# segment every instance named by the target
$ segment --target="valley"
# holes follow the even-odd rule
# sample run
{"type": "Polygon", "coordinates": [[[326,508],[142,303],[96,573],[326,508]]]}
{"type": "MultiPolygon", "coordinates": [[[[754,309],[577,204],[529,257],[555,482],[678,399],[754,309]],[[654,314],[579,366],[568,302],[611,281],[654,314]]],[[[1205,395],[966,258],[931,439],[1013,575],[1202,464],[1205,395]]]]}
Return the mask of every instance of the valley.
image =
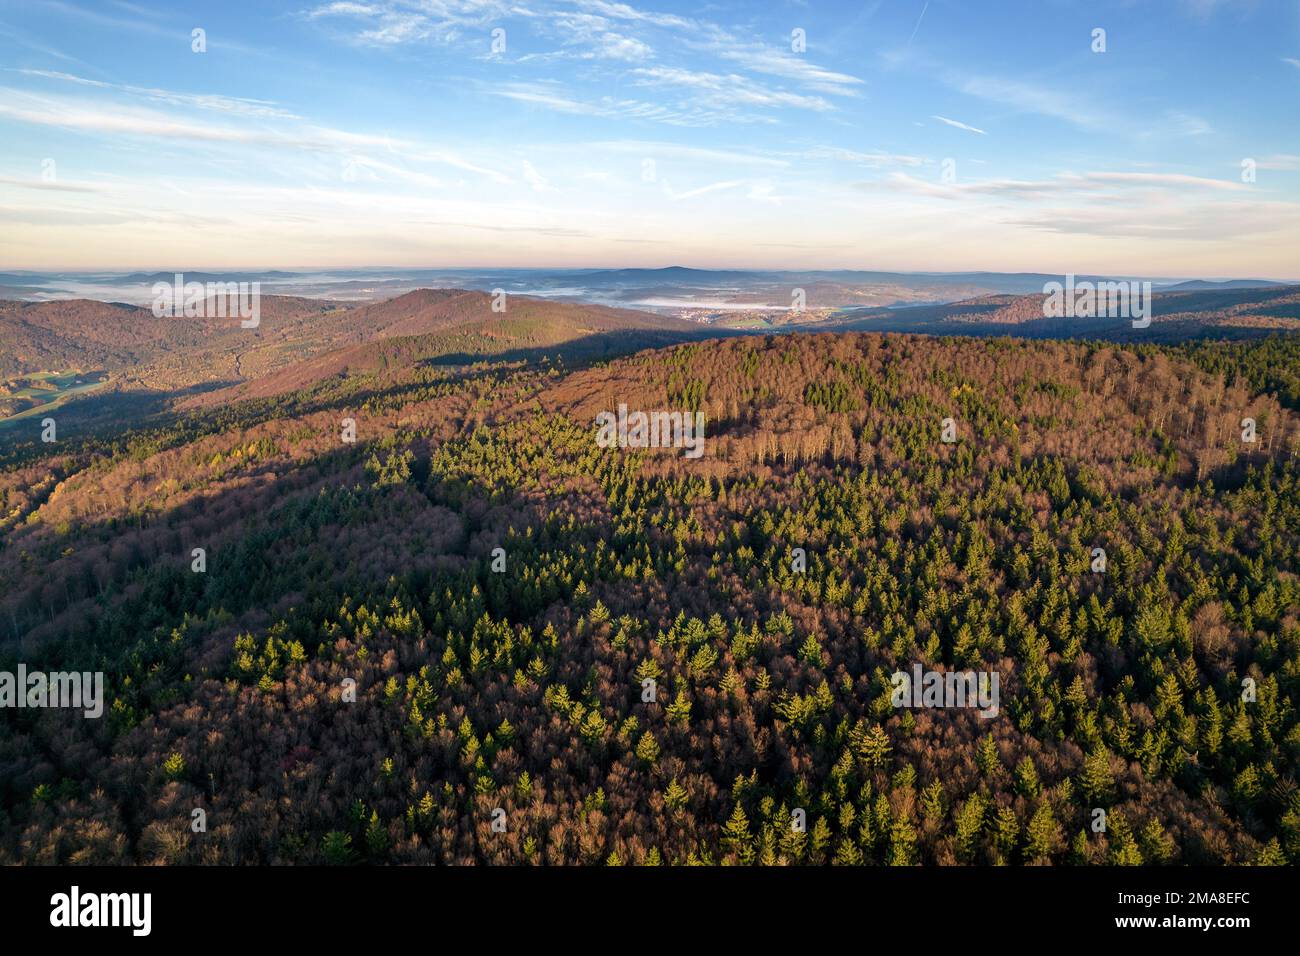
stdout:
{"type": "Polygon", "coordinates": [[[63,372],[37,372],[16,377],[0,383],[0,430],[17,421],[55,411],[72,397],[92,391],[105,384],[105,374],[99,371],[85,372],[70,370],[63,372]]]}

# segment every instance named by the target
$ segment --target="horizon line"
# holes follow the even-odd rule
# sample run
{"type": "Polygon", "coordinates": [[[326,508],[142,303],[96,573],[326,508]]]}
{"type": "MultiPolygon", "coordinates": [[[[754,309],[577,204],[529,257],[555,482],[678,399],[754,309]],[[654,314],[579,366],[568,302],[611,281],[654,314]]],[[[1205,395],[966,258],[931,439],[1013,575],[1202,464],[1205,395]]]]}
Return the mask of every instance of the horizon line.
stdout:
{"type": "Polygon", "coordinates": [[[433,271],[454,272],[480,272],[501,271],[567,273],[598,272],[659,272],[675,270],[709,273],[803,273],[807,274],[866,273],[924,276],[962,276],[985,275],[1021,276],[1093,276],[1111,278],[1141,278],[1149,281],[1264,282],[1285,285],[1300,284],[1300,278],[1276,278],[1253,275],[1154,275],[1130,272],[983,269],[949,270],[855,268],[742,267],[704,267],[675,264],[664,266],[517,266],[498,264],[473,266],[406,266],[390,265],[231,267],[196,266],[180,269],[172,267],[133,267],[0,269],[0,274],[40,276],[49,274],[72,275],[182,274],[189,273],[266,273],[281,272],[298,275],[318,273],[385,270],[397,272],[433,271]]]}

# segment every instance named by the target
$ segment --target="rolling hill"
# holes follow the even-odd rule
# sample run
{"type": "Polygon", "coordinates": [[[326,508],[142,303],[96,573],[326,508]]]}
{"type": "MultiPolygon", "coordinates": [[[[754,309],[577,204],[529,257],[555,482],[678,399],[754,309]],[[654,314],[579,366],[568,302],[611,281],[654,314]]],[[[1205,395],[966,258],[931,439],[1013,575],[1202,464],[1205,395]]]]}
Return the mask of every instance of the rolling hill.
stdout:
{"type": "Polygon", "coordinates": [[[508,296],[503,313],[494,311],[491,294],[458,290],[419,290],[357,309],[347,315],[349,327],[360,342],[318,354],[258,380],[193,397],[187,407],[207,406],[249,398],[263,398],[301,389],[325,379],[392,369],[401,371],[421,362],[446,365],[471,364],[486,359],[515,361],[540,359],[544,354],[576,360],[607,357],[707,335],[698,324],[645,312],[565,303],[525,296],[508,296]]]}
{"type": "Polygon", "coordinates": [[[347,326],[338,320],[347,309],[332,302],[266,295],[261,300],[261,326],[256,329],[241,329],[239,318],[155,317],[149,308],[81,299],[35,302],[0,301],[0,376],[70,368],[101,370],[129,376],[138,381],[168,388],[233,374],[236,355],[252,350],[293,346],[309,348],[327,343],[347,326]]]}
{"type": "MultiPolygon", "coordinates": [[[[684,343],[568,370],[543,361],[430,365],[428,338],[500,335],[472,299],[420,297],[372,323],[405,333],[349,347],[303,377],[307,390],[194,410],[117,436],[73,435],[0,467],[0,671],[20,660],[106,673],[107,702],[102,722],[60,710],[0,710],[0,863],[709,863],[816,864],[1281,863],[1300,854],[1300,802],[1291,773],[1300,748],[1296,675],[1300,662],[1300,417],[1255,383],[1297,360],[1297,338],[1173,347],[859,333],[747,336],[684,343]],[[704,414],[706,454],[600,446],[593,417],[618,405],[704,414]],[[1000,709],[990,720],[962,708],[904,708],[891,701],[890,674],[913,666],[999,675],[1000,709]],[[191,808],[207,811],[205,839],[188,838],[191,808]],[[318,375],[348,373],[322,402],[318,375]],[[1096,807],[1107,811],[1107,832],[1089,830],[1096,807]],[[504,835],[490,829],[497,808],[511,821],[504,835]],[[806,812],[806,833],[790,828],[793,809],[806,812]]],[[[566,310],[565,321],[533,323],[523,302],[505,349],[594,331],[675,334],[623,315],[566,310]]]]}
{"type": "Polygon", "coordinates": [[[817,326],[822,329],[921,332],[928,334],[997,335],[1011,334],[1034,338],[1088,338],[1135,342],[1148,341],[1171,342],[1207,337],[1242,338],[1300,330],[1300,285],[1222,288],[1153,293],[1151,327],[1134,330],[1130,318],[1050,318],[1044,316],[1044,295],[990,295],[937,305],[874,309],[844,309],[817,326]]]}

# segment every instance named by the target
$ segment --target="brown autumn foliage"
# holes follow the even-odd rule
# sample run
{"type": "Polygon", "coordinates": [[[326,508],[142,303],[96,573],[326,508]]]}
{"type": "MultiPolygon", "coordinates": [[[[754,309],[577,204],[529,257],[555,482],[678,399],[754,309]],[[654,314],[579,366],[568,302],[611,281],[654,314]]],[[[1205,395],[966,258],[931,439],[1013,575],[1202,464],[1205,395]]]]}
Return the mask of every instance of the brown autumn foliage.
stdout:
{"type": "Polygon", "coordinates": [[[1288,407],[1167,351],[1092,344],[843,333],[733,338],[657,350],[571,372],[542,365],[430,368],[411,353],[385,370],[300,379],[312,389],[143,429],[117,446],[81,445],[22,461],[1,474],[0,625],[9,661],[105,670],[111,711],[99,722],[60,711],[5,712],[0,738],[0,860],[39,862],[857,863],[1284,862],[1300,849],[1295,783],[1300,505],[1295,461],[1300,423],[1288,407]],[[620,405],[704,412],[707,453],[597,448],[592,420],[620,405]],[[904,709],[891,705],[889,674],[915,665],[998,674],[1002,712],[989,721],[966,709],[904,709]],[[1107,550],[1105,574],[1089,569],[1093,546],[1107,550]],[[340,441],[342,418],[356,420],[357,444],[340,441]],[[1089,829],[1094,807],[1108,811],[1106,834],[1089,829]],[[1242,443],[1243,417],[1259,423],[1258,441],[1242,443]],[[190,571],[193,547],[206,549],[207,570],[190,571]],[[942,419],[952,418],[958,441],[941,441],[942,419]],[[206,811],[206,833],[190,829],[193,810],[206,811]],[[1246,676],[1259,695],[1241,700],[1246,676]]]}

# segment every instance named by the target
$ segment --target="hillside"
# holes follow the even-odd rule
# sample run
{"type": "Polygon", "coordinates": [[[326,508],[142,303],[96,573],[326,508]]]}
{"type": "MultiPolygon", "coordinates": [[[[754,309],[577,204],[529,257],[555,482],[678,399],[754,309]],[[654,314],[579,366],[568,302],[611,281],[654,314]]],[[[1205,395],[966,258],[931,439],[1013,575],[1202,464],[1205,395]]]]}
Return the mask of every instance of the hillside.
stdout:
{"type": "Polygon", "coordinates": [[[934,334],[1008,334],[1039,338],[1091,338],[1131,342],[1175,342],[1202,337],[1247,337],[1300,330],[1300,286],[1198,288],[1188,291],[1154,292],[1150,327],[1134,330],[1130,318],[1049,318],[1044,316],[1044,295],[989,295],[938,305],[890,309],[845,310],[820,327],[844,330],[904,331],[934,334]]]}
{"type": "Polygon", "coordinates": [[[538,360],[546,349],[575,360],[603,357],[704,336],[704,331],[694,323],[644,312],[562,303],[526,296],[508,296],[503,313],[494,311],[491,294],[458,290],[420,290],[357,309],[348,315],[356,336],[364,341],[320,354],[258,380],[190,398],[182,407],[208,406],[249,398],[263,398],[301,389],[331,378],[390,370],[399,375],[415,364],[433,362],[445,365],[470,364],[485,358],[538,360]]]}
{"type": "Polygon", "coordinates": [[[262,295],[260,326],[245,330],[236,318],[155,318],[149,309],[87,300],[26,303],[0,301],[0,387],[9,379],[11,392],[28,386],[27,377],[73,370],[105,375],[109,386],[77,404],[72,414],[95,425],[167,409],[173,402],[186,407],[282,393],[354,369],[363,371],[437,358],[447,362],[468,362],[514,350],[521,357],[534,357],[534,350],[568,346],[565,353],[574,357],[612,355],[701,335],[696,324],[649,313],[510,295],[506,313],[494,312],[487,293],[423,289],[364,306],[283,296],[262,295]]]}
{"type": "Polygon", "coordinates": [[[241,329],[239,317],[155,317],[149,308],[79,299],[31,303],[0,300],[0,376],[73,368],[117,373],[145,386],[158,388],[183,387],[213,378],[240,374],[238,356],[289,349],[319,347],[346,333],[339,319],[347,309],[332,302],[276,296],[261,297],[260,324],[257,329],[241,329]]]}
{"type": "MultiPolygon", "coordinates": [[[[1300,419],[1258,384],[1297,364],[1296,338],[1188,349],[844,333],[742,337],[685,344],[567,371],[550,364],[378,367],[359,356],[331,386],[213,407],[114,438],[82,437],[23,453],[0,473],[0,670],[23,660],[108,673],[108,715],[98,722],[54,710],[0,711],[0,862],[981,863],[1277,863],[1300,858],[1300,803],[1294,781],[1300,663],[1300,419]],[[599,447],[593,419],[617,406],[705,413],[705,454],[599,447]],[[918,665],[998,674],[1000,714],[892,706],[889,674],[918,665]],[[188,838],[192,807],[208,813],[205,839],[188,838]],[[1241,440],[1243,417],[1258,423],[1257,441],[1241,440]],[[1096,807],[1107,811],[1107,832],[1090,830],[1096,807]],[[506,834],[490,829],[495,808],[510,820],[506,834]],[[790,828],[794,808],[806,811],[806,833],[790,828]],[[342,441],[344,418],[356,422],[356,444],[342,441]]],[[[396,312],[376,326],[409,329],[396,312]]],[[[431,295],[427,322],[447,314],[431,295]]]]}

